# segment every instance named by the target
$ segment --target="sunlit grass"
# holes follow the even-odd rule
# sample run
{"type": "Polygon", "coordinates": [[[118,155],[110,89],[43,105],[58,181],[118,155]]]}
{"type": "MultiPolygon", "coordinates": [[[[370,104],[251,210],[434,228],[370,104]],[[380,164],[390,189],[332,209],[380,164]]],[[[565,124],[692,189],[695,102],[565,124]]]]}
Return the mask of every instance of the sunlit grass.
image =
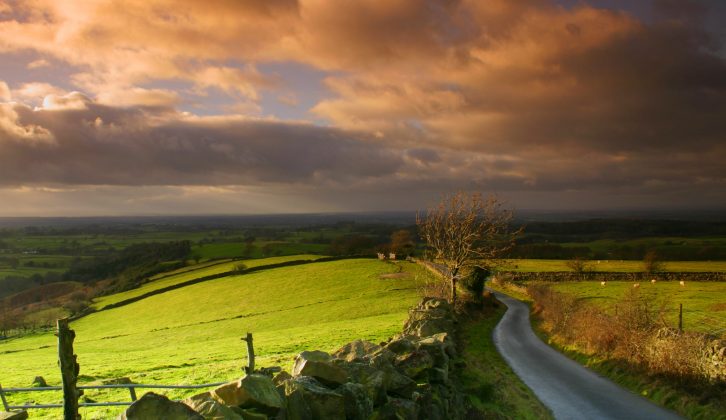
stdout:
{"type": "MultiPolygon", "coordinates": [[[[404,262],[392,263],[362,259],[319,263],[274,269],[243,275],[227,277],[177,289],[118,308],[93,314],[71,324],[77,335],[76,348],[84,382],[102,378],[128,376],[136,382],[173,384],[224,381],[238,377],[246,361],[244,343],[239,339],[248,331],[253,333],[259,365],[281,365],[289,370],[293,355],[304,349],[332,350],[353,339],[362,338],[377,342],[399,332],[408,310],[417,300],[416,288],[419,281],[430,274],[415,264],[404,262]],[[410,275],[387,278],[380,276],[402,269],[410,275]]],[[[50,332],[12,340],[0,344],[0,368],[3,387],[28,386],[36,375],[43,375],[51,386],[61,383],[56,362],[55,338],[50,332]]],[[[48,398],[58,400],[59,394],[43,397],[10,396],[11,403],[21,403],[31,398],[39,402],[48,398]]],[[[127,393],[119,392],[107,397],[127,401],[127,393]]],[[[189,395],[192,391],[175,391],[167,394],[174,397],[189,395]]],[[[45,410],[40,414],[53,418],[58,416],[58,411],[45,410]]],[[[107,399],[90,391],[86,395],[98,400],[107,399]]],[[[101,417],[105,411],[95,410],[101,417]]]]}

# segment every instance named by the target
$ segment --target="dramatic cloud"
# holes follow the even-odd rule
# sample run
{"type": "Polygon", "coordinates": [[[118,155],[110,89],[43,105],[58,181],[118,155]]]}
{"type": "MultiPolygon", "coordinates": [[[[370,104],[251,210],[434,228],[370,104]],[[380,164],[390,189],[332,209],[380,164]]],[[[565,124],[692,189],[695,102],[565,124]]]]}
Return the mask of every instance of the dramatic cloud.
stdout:
{"type": "Polygon", "coordinates": [[[95,103],[77,91],[64,96],[49,95],[43,102],[43,107],[34,109],[20,105],[4,105],[0,110],[0,120],[5,131],[0,144],[0,182],[7,185],[54,183],[80,185],[239,185],[262,182],[294,184],[355,182],[359,179],[380,177],[394,174],[403,162],[397,154],[359,138],[360,134],[306,124],[259,120],[228,116],[203,118],[180,114],[168,109],[150,108],[114,108],[95,103]]]}
{"type": "Polygon", "coordinates": [[[0,185],[32,191],[51,185],[64,191],[77,186],[119,186],[261,188],[287,195],[293,185],[327,210],[343,197],[350,206],[405,197],[412,200],[450,189],[479,189],[509,193],[527,207],[558,206],[541,202],[542,193],[593,198],[599,193],[615,206],[652,205],[726,206],[726,140],[726,52],[723,48],[726,8],[721,1],[649,0],[630,10],[603,9],[586,3],[543,0],[412,0],[335,2],[319,0],[232,1],[112,0],[85,3],[69,0],[0,1],[0,54],[26,54],[28,59],[0,75],[0,185]],[[304,120],[282,121],[283,107],[295,108],[304,120]],[[288,81],[299,68],[311,69],[295,86],[288,81]]]}

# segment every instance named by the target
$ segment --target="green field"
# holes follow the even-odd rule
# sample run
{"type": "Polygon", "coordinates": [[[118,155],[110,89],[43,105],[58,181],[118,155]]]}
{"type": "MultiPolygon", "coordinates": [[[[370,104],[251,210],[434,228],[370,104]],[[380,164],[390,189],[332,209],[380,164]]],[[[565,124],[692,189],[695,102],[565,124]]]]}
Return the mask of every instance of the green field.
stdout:
{"type": "MultiPolygon", "coordinates": [[[[662,281],[657,283],[641,282],[637,292],[655,308],[663,307],[665,320],[670,327],[677,327],[678,305],[683,304],[683,326],[684,330],[707,332],[717,335],[723,335],[726,331],[726,282],[687,282],[683,287],[674,281],[662,281]]],[[[633,282],[609,282],[604,286],[596,282],[564,282],[551,284],[556,291],[569,293],[577,296],[582,299],[613,311],[617,302],[633,289],[633,282]]]]}
{"type": "Polygon", "coordinates": [[[323,257],[318,255],[303,254],[305,255],[299,255],[235,261],[224,261],[218,264],[207,263],[196,266],[198,268],[188,267],[171,272],[171,275],[155,276],[156,279],[144,284],[140,287],[123,292],[111,295],[98,297],[93,301],[92,308],[100,309],[108,305],[139,296],[160,289],[199,278],[216,274],[228,272],[234,270],[237,265],[241,263],[250,268],[259,266],[279,263],[296,260],[313,260],[323,257]]]}
{"type": "MultiPolygon", "coordinates": [[[[500,268],[500,270],[508,271],[533,272],[551,272],[572,271],[567,265],[567,260],[525,259],[512,259],[506,261],[500,268]]],[[[675,272],[726,272],[726,261],[665,261],[664,266],[666,271],[675,272]]],[[[643,272],[643,262],[631,260],[594,260],[589,262],[593,271],[614,272],[643,272]]]]}
{"type": "MultiPolygon", "coordinates": [[[[280,365],[289,370],[294,355],[305,349],[333,350],[350,340],[362,338],[377,342],[399,332],[408,310],[418,299],[416,288],[422,278],[430,276],[427,271],[414,264],[403,262],[393,263],[361,259],[319,263],[274,269],[219,279],[177,289],[118,308],[93,314],[72,323],[77,335],[75,348],[81,368],[82,382],[126,376],[139,383],[183,384],[231,380],[241,375],[241,367],[246,363],[244,344],[240,339],[248,331],[253,333],[259,365],[280,365]]],[[[3,387],[28,386],[36,375],[43,375],[51,386],[61,383],[56,362],[55,338],[52,332],[5,341],[0,344],[0,369],[3,387]]],[[[10,402],[16,404],[32,399],[37,402],[59,400],[60,393],[49,395],[26,394],[9,396],[10,402]]],[[[87,396],[97,400],[128,400],[127,392],[103,393],[88,391],[87,396]]],[[[100,409],[81,409],[84,418],[107,418],[122,410],[113,408],[108,411],[100,409]]],[[[33,411],[33,414],[57,419],[59,410],[33,411]]],[[[172,397],[182,397],[195,392],[169,392],[172,397]]]]}

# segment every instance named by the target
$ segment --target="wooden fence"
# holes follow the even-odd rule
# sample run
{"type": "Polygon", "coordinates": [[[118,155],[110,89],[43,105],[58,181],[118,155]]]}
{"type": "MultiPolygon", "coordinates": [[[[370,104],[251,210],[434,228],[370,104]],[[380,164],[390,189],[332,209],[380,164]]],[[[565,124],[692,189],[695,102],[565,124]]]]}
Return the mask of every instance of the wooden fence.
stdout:
{"type": "MultiPolygon", "coordinates": [[[[0,383],[0,398],[4,411],[36,409],[64,408],[64,420],[79,420],[78,407],[126,406],[132,404],[137,398],[136,389],[195,389],[217,387],[226,382],[186,385],[135,384],[137,383],[98,385],[76,385],[80,368],[73,350],[73,342],[75,338],[75,332],[69,328],[68,319],[57,319],[58,352],[62,381],[62,386],[30,387],[23,387],[3,388],[0,383]],[[46,391],[63,391],[63,403],[11,405],[7,400],[8,394],[19,393],[43,392],[46,391]],[[78,398],[83,394],[83,390],[94,389],[128,389],[131,402],[83,402],[79,403],[78,398]]],[[[243,369],[248,373],[254,372],[254,352],[252,334],[248,332],[241,340],[246,341],[248,365],[243,369]]],[[[274,367],[266,370],[274,372],[274,367]]]]}

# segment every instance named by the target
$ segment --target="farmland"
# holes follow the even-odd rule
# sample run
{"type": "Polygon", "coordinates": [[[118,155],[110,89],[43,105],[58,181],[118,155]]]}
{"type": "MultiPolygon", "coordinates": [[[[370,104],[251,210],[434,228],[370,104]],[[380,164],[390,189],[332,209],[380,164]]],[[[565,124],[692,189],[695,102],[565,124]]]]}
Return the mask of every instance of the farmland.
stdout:
{"type": "MultiPolygon", "coordinates": [[[[256,350],[260,365],[289,365],[293,355],[304,349],[333,350],[348,341],[358,338],[380,341],[399,331],[408,309],[417,299],[416,288],[419,281],[430,274],[410,262],[388,263],[375,260],[346,260],[281,268],[227,277],[167,292],[115,309],[96,313],[74,322],[71,327],[77,332],[76,348],[81,366],[82,382],[126,376],[143,383],[199,383],[228,380],[239,376],[245,353],[239,338],[249,331],[254,333],[256,350]]],[[[4,387],[29,385],[35,376],[43,375],[51,385],[60,382],[55,360],[54,335],[49,332],[6,341],[0,345],[0,361],[4,387]]],[[[90,392],[86,396],[96,399],[127,399],[124,393],[99,396],[90,392]]],[[[10,396],[14,403],[25,401],[28,397],[10,396]]],[[[103,416],[103,411],[87,412],[83,416],[103,416]]],[[[57,394],[43,398],[59,398],[57,394]]]]}
{"type": "MultiPolygon", "coordinates": [[[[726,333],[726,283],[720,282],[687,282],[683,287],[676,282],[659,282],[653,283],[640,283],[637,292],[640,296],[652,305],[653,309],[658,310],[662,307],[664,312],[664,320],[668,326],[677,327],[678,323],[678,305],[683,304],[683,330],[704,332],[720,335],[726,333]]],[[[608,282],[605,286],[592,282],[565,282],[552,284],[554,290],[571,294],[584,301],[592,303],[602,307],[609,311],[614,311],[617,303],[633,290],[633,282],[608,282]]]]}
{"type": "MultiPolygon", "coordinates": [[[[573,271],[567,266],[568,260],[538,259],[513,259],[505,261],[499,269],[506,271],[531,272],[562,272],[573,271]]],[[[675,272],[726,272],[726,261],[663,261],[664,271],[675,272]]],[[[595,260],[586,262],[592,271],[611,272],[643,272],[643,262],[635,260],[595,260]]]]}

